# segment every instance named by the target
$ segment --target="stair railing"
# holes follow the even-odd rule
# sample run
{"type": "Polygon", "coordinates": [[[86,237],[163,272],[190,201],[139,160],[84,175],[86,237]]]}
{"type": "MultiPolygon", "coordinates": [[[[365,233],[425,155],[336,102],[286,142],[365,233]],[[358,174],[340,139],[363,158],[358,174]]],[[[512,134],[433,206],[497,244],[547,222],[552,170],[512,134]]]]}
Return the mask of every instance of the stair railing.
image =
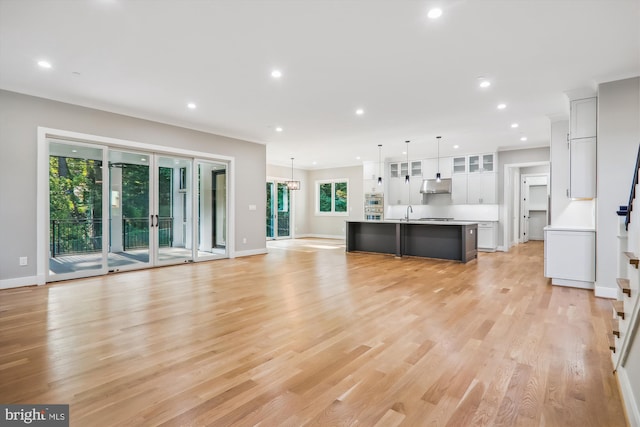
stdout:
{"type": "Polygon", "coordinates": [[[627,231],[630,220],[631,211],[633,207],[633,201],[636,195],[636,185],[638,184],[640,164],[640,145],[638,151],[636,160],[636,164],[634,170],[634,174],[631,187],[629,199],[627,207],[625,222],[625,228],[627,231]]]}

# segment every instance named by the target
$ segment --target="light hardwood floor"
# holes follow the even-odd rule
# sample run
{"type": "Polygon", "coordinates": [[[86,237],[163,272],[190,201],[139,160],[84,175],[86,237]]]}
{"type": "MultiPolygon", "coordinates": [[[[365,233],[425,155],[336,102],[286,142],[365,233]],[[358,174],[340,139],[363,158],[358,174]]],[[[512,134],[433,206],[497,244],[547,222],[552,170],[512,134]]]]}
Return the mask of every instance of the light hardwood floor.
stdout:
{"type": "Polygon", "coordinates": [[[139,271],[36,287],[0,291],[0,403],[69,403],[72,426],[236,425],[245,426],[349,426],[622,426],[626,423],[606,337],[611,315],[610,303],[584,290],[554,287],[543,276],[543,245],[537,241],[518,246],[508,253],[480,254],[477,261],[465,263],[343,252],[345,247],[328,240],[298,240],[272,243],[267,255],[139,271]]]}

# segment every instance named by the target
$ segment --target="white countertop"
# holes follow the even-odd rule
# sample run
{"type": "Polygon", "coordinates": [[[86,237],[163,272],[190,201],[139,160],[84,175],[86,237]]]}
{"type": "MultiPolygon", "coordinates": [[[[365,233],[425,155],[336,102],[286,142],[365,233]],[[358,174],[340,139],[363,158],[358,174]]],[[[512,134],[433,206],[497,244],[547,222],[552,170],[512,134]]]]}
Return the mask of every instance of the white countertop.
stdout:
{"type": "Polygon", "coordinates": [[[365,221],[367,220],[359,221],[348,221],[351,222],[378,223],[395,223],[417,225],[449,225],[454,226],[467,225],[478,224],[474,221],[464,221],[448,220],[444,221],[432,220],[424,220],[412,219],[408,221],[404,220],[394,219],[389,219],[381,221],[365,221]]]}
{"type": "Polygon", "coordinates": [[[546,231],[571,231],[590,232],[594,232],[596,231],[594,227],[574,226],[545,226],[544,229],[546,231]]]}

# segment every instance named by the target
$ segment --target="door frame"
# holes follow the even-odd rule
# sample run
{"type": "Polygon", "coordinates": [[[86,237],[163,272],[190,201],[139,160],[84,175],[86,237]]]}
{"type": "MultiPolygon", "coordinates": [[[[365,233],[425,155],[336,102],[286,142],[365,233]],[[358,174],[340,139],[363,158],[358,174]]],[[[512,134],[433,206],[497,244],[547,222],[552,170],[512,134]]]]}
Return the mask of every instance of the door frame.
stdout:
{"type": "MultiPolygon", "coordinates": [[[[187,157],[192,158],[194,162],[200,159],[227,163],[227,200],[228,218],[233,220],[227,222],[227,251],[229,258],[235,258],[235,228],[234,224],[235,216],[235,178],[236,162],[235,157],[183,149],[95,135],[53,128],[37,126],[37,149],[36,222],[36,246],[37,250],[36,261],[36,275],[35,280],[37,285],[44,285],[47,279],[49,247],[48,243],[49,193],[49,157],[48,142],[50,138],[62,141],[78,142],[95,146],[105,146],[109,148],[125,150],[140,150],[161,155],[187,157]]],[[[195,209],[196,197],[192,197],[192,202],[195,209]]],[[[103,208],[108,201],[106,197],[103,201],[103,208]]],[[[195,167],[192,167],[192,175],[195,176],[195,167]]],[[[192,227],[194,238],[196,227],[192,227]]],[[[199,257],[193,257],[194,261],[199,261],[199,257]]],[[[103,167],[103,181],[105,176],[105,171],[103,167]]],[[[193,249],[197,249],[195,244],[193,249]]]]}
{"type": "MultiPolygon", "coordinates": [[[[511,210],[520,203],[515,204],[513,199],[514,191],[514,185],[520,186],[520,181],[514,183],[513,176],[514,178],[513,170],[533,166],[550,166],[550,161],[537,161],[535,162],[528,162],[504,164],[502,177],[503,183],[503,195],[502,208],[500,211],[500,218],[502,234],[502,246],[498,246],[498,250],[507,252],[513,245],[510,240],[512,223],[513,221],[511,217],[513,213],[511,210]]],[[[550,177],[549,179],[549,190],[550,188],[550,177]]]]}
{"type": "Polygon", "coordinates": [[[528,242],[530,239],[530,209],[529,205],[530,199],[530,188],[533,184],[534,186],[542,184],[535,184],[536,178],[544,178],[546,182],[545,184],[547,196],[547,204],[545,212],[547,226],[549,222],[549,212],[550,178],[550,173],[530,173],[521,175],[521,191],[520,195],[521,203],[521,208],[520,213],[521,223],[526,224],[525,231],[529,234],[526,238],[523,234],[523,230],[519,230],[519,243],[528,242]],[[528,212],[527,218],[524,218],[524,211],[528,212]],[[527,199],[525,202],[524,196],[526,194],[527,199]]]}

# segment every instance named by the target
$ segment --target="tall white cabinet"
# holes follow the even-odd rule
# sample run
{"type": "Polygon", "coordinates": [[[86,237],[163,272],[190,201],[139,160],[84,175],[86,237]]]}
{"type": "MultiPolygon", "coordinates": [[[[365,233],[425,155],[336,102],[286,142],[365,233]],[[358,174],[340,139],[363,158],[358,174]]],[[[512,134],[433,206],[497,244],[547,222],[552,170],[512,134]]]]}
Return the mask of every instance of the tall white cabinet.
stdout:
{"type": "Polygon", "coordinates": [[[570,129],[568,145],[570,152],[570,186],[568,196],[573,199],[592,199],[596,197],[596,153],[597,109],[597,97],[571,100],[570,123],[570,129]]]}

